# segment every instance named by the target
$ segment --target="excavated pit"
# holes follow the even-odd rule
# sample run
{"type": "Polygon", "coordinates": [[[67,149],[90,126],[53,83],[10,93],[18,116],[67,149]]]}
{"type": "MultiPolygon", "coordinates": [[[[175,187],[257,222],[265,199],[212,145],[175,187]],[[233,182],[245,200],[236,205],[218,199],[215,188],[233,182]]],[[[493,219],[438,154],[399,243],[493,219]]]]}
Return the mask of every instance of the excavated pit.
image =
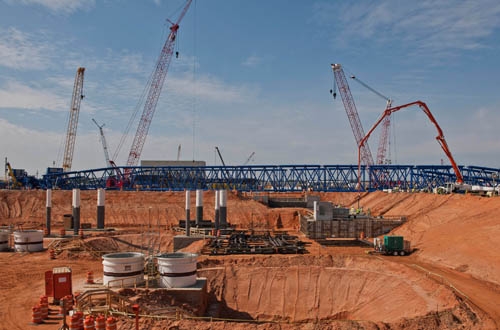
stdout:
{"type": "Polygon", "coordinates": [[[266,321],[281,321],[297,323],[325,320],[346,320],[367,321],[375,323],[397,323],[403,320],[425,318],[438,311],[452,315],[451,319],[458,324],[470,322],[471,317],[464,306],[451,290],[411,268],[371,257],[303,256],[281,257],[245,257],[220,260],[208,259],[200,262],[199,273],[209,278],[209,292],[211,296],[209,311],[213,317],[266,321]]]}

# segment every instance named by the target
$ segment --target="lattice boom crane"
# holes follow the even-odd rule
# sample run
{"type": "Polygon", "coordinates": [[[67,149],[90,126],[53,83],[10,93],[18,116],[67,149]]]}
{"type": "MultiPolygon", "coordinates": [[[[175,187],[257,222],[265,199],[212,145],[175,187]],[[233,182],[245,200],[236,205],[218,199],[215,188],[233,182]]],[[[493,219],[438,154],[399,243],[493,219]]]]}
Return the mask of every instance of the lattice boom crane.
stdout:
{"type": "Polygon", "coordinates": [[[84,74],[85,68],[79,67],[76,74],[75,79],[72,98],[70,109],[70,115],[68,123],[66,140],[62,166],[64,172],[70,171],[72,166],[73,155],[76,137],[77,127],[78,121],[81,102],[84,96],[83,93],[83,88],[84,74]]]}
{"type": "MultiPolygon", "coordinates": [[[[343,70],[341,64],[331,64],[334,75],[335,80],[345,108],[356,142],[357,147],[365,135],[349,86],[343,70]]],[[[362,163],[369,165],[374,165],[373,157],[369,148],[367,144],[362,146],[361,151],[361,157],[362,163]]],[[[334,97],[337,95],[333,93],[334,97]]]]}
{"type": "MultiPolygon", "coordinates": [[[[170,27],[170,32],[157,61],[155,70],[152,76],[150,85],[148,87],[148,92],[143,111],[130,151],[127,162],[127,166],[137,166],[148,132],[159,98],[165,79],[172,56],[175,42],[180,22],[185,15],[192,1],[193,0],[188,0],[185,5],[180,15],[175,23],[168,21],[172,24],[170,27]]],[[[126,174],[128,174],[130,170],[125,170],[126,174]]]]}
{"type": "Polygon", "coordinates": [[[107,143],[105,137],[103,130],[103,128],[105,125],[106,124],[99,125],[95,119],[93,117],[92,120],[98,128],[99,129],[101,142],[103,147],[106,164],[107,167],[112,166],[112,162],[110,160],[107,143]]]}

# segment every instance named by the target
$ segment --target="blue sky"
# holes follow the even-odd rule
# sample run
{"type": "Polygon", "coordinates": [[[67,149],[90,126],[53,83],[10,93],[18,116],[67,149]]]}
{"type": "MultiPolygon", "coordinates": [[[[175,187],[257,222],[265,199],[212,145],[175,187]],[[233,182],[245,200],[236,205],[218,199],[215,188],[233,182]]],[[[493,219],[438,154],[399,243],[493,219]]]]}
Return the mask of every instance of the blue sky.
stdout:
{"type": "MultiPolygon", "coordinates": [[[[176,159],[178,145],[182,145],[181,160],[205,160],[209,165],[220,164],[213,149],[218,145],[227,165],[240,165],[255,151],[251,164],[357,164],[357,148],[340,96],[334,101],[329,92],[334,82],[330,63],[342,63],[347,75],[353,74],[400,105],[417,100],[427,103],[443,130],[450,148],[458,164],[499,167],[500,87],[500,4],[497,0],[463,1],[402,1],[194,0],[179,29],[176,49],[180,58],[173,58],[142,154],[141,159],[176,159]]],[[[105,163],[98,131],[91,118],[103,124],[111,155],[115,151],[134,109],[143,110],[139,101],[168,32],[167,18],[176,19],[185,0],[0,0],[0,155],[8,158],[12,166],[41,174],[52,164],[61,165],[74,77],[78,66],[85,66],[84,98],[81,107],[73,163],[73,170],[102,167],[105,163]]],[[[394,114],[390,156],[394,164],[436,164],[448,162],[435,139],[436,131],[419,108],[410,108],[394,114]]],[[[350,79],[350,87],[366,132],[385,108],[385,101],[350,79]]],[[[124,166],[137,126],[136,121],[115,162],[124,166]]],[[[372,153],[376,154],[378,138],[376,131],[369,142],[372,153]]]]}

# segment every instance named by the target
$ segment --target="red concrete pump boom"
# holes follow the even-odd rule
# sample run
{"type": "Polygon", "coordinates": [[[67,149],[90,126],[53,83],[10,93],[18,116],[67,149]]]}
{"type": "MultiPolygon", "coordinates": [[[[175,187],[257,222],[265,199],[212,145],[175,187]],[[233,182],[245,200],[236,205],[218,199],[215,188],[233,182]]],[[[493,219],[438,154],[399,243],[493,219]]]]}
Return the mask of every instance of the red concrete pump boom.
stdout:
{"type": "Polygon", "coordinates": [[[434,125],[438,132],[436,139],[440,145],[450,162],[456,175],[457,183],[462,184],[463,182],[463,177],[453,157],[445,139],[442,130],[434,117],[425,103],[421,101],[416,101],[414,102],[386,109],[381,116],[372,127],[360,142],[358,146],[358,187],[361,188],[361,151],[365,143],[368,139],[377,126],[383,121],[385,117],[389,116],[393,113],[402,109],[416,105],[418,105],[422,111],[426,114],[429,119],[434,125]]]}

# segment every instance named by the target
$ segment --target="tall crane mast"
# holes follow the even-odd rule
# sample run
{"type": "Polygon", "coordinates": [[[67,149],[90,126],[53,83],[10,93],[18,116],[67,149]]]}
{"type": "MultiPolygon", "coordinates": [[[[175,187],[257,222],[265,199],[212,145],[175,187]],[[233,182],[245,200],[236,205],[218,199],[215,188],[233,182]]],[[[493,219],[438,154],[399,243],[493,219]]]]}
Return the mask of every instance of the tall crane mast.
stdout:
{"type": "Polygon", "coordinates": [[[106,166],[112,166],[112,164],[110,161],[110,159],[107,144],[103,130],[103,128],[105,125],[106,124],[99,125],[95,119],[93,117],[92,120],[98,128],[100,133],[100,139],[103,147],[106,164],[106,166]]]}
{"type": "Polygon", "coordinates": [[[70,109],[70,115],[68,123],[64,154],[63,159],[62,167],[64,172],[70,171],[72,166],[73,155],[77,129],[81,101],[84,97],[83,92],[83,88],[84,74],[85,68],[79,67],[76,74],[75,79],[70,109]]]}
{"type": "MultiPolygon", "coordinates": [[[[187,0],[187,1],[180,15],[175,23],[168,21],[171,23],[169,35],[162,49],[159,57],[148,88],[148,92],[143,111],[130,151],[127,162],[127,166],[137,166],[148,132],[161,92],[173,53],[177,32],[179,28],[179,24],[185,15],[192,1],[193,0],[187,0]]],[[[131,170],[125,170],[127,175],[131,170]]]]}
{"type": "MultiPolygon", "coordinates": [[[[335,80],[345,108],[356,142],[357,147],[365,135],[353,98],[343,70],[341,64],[331,64],[335,80]]],[[[367,144],[362,146],[361,151],[361,159],[364,164],[369,165],[373,165],[374,163],[372,154],[367,144]]],[[[332,90],[334,98],[336,97],[336,92],[332,90]]]]}
{"type": "MultiPolygon", "coordinates": [[[[389,133],[391,121],[391,116],[389,113],[384,119],[382,123],[382,127],[381,132],[379,138],[379,142],[376,161],[376,165],[386,164],[386,154],[389,147],[389,133]]],[[[391,108],[393,100],[385,96],[362,81],[355,76],[351,76],[351,78],[359,83],[363,86],[382,98],[387,101],[386,108],[387,109],[391,108]]]]}

